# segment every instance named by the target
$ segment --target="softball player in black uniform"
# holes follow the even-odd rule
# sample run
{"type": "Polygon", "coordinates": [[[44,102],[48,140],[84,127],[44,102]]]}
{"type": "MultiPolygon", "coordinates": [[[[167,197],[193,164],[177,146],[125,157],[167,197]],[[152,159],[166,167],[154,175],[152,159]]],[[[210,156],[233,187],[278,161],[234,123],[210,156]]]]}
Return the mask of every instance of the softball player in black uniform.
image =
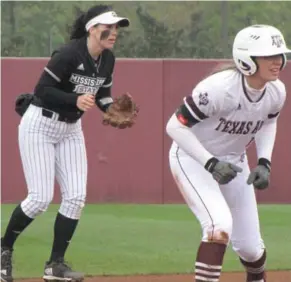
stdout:
{"type": "Polygon", "coordinates": [[[117,27],[129,27],[129,19],[118,17],[114,11],[108,6],[98,5],[90,9],[76,20],[71,35],[70,42],[53,53],[40,78],[35,88],[33,99],[22,117],[19,127],[19,145],[21,158],[28,189],[28,196],[14,210],[4,235],[1,239],[1,281],[13,281],[11,260],[14,244],[18,236],[33,220],[37,216],[46,210],[53,198],[55,176],[60,185],[62,197],[62,201],[54,224],[54,239],[50,258],[45,266],[43,279],[49,280],[81,281],[84,274],[73,271],[64,261],[65,253],[74,233],[84,205],[86,196],[87,170],[87,159],[84,138],[80,119],[84,112],[97,105],[104,113],[113,102],[111,95],[112,75],[116,58],[110,50],[114,45],[117,35],[117,27]]]}

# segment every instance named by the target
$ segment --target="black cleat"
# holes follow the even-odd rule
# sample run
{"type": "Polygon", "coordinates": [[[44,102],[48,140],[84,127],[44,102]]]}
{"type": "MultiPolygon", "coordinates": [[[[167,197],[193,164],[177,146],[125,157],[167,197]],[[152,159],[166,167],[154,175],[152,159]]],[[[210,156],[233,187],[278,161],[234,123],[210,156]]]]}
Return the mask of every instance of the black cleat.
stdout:
{"type": "Polygon", "coordinates": [[[71,269],[63,260],[59,260],[54,262],[49,263],[47,262],[45,266],[44,274],[43,279],[46,281],[74,281],[79,282],[83,280],[84,278],[84,274],[82,273],[76,272],[71,269]]]}
{"type": "Polygon", "coordinates": [[[12,254],[13,250],[9,248],[3,247],[1,247],[1,281],[4,282],[11,282],[13,281],[12,272],[12,254]]]}

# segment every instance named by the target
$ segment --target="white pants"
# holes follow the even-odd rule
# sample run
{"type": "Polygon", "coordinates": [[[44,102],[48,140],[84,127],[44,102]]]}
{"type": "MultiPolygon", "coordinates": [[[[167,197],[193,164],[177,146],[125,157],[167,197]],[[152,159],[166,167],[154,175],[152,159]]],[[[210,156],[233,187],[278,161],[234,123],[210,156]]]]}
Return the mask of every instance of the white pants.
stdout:
{"type": "Polygon", "coordinates": [[[19,147],[23,168],[28,190],[28,196],[21,204],[22,209],[25,214],[32,218],[45,211],[48,207],[53,198],[55,179],[56,178],[60,186],[62,198],[62,202],[59,211],[64,216],[74,219],[79,219],[86,197],[87,171],[87,160],[85,144],[80,120],[73,124],[57,121],[58,114],[54,113],[51,119],[42,115],[42,109],[31,104],[22,118],[19,127],[19,147]]]}
{"type": "Polygon", "coordinates": [[[264,252],[264,244],[261,238],[257,206],[254,189],[253,186],[246,183],[250,170],[246,159],[242,162],[236,162],[235,164],[242,167],[243,172],[238,174],[238,176],[229,183],[225,185],[220,185],[215,181],[210,173],[200,164],[177,147],[173,145],[170,151],[169,158],[171,171],[179,189],[186,202],[199,221],[203,231],[203,241],[207,241],[209,234],[218,231],[223,231],[228,234],[234,251],[242,258],[246,261],[252,262],[258,260],[264,252]]]}

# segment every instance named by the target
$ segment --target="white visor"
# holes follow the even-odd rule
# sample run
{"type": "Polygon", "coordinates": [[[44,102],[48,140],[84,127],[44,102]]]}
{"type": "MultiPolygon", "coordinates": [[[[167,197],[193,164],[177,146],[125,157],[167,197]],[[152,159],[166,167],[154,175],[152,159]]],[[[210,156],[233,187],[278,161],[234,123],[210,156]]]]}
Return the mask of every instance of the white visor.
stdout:
{"type": "Polygon", "coordinates": [[[86,25],[86,29],[87,31],[93,26],[97,24],[106,24],[110,25],[113,24],[117,24],[117,22],[120,27],[128,27],[130,23],[129,19],[128,18],[118,17],[116,13],[114,11],[111,11],[104,13],[95,17],[89,21],[86,25]]]}

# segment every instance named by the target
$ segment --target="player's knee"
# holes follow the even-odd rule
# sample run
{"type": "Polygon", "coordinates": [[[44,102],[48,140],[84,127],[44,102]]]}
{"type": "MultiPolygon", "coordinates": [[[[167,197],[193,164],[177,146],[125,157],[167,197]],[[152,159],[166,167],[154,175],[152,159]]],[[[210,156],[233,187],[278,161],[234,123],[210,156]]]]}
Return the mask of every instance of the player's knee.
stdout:
{"type": "Polygon", "coordinates": [[[33,204],[35,208],[36,212],[36,216],[41,214],[45,212],[48,208],[50,204],[50,201],[33,201],[33,204]]]}
{"type": "Polygon", "coordinates": [[[222,223],[218,223],[207,228],[206,232],[204,232],[204,237],[203,239],[208,242],[213,242],[221,244],[228,244],[231,236],[232,230],[232,219],[230,218],[231,219],[225,221],[222,223]]]}
{"type": "Polygon", "coordinates": [[[50,204],[51,200],[46,201],[31,199],[28,196],[28,198],[24,200],[21,204],[21,207],[24,213],[28,216],[32,218],[33,218],[45,212],[48,208],[50,204]]]}
{"type": "Polygon", "coordinates": [[[78,194],[72,197],[67,199],[63,199],[63,202],[67,205],[72,207],[73,208],[81,209],[83,208],[85,204],[86,196],[85,194],[78,194]]]}
{"type": "Polygon", "coordinates": [[[222,244],[226,244],[227,245],[229,241],[230,236],[229,233],[223,230],[214,230],[213,232],[209,232],[207,237],[207,241],[210,242],[222,244]]]}
{"type": "Polygon", "coordinates": [[[84,207],[85,206],[86,194],[79,194],[74,196],[70,198],[64,198],[62,201],[61,207],[60,208],[60,212],[65,216],[74,219],[79,219],[81,215],[82,210],[84,207]]]}
{"type": "Polygon", "coordinates": [[[245,243],[241,243],[238,247],[234,242],[233,246],[233,250],[244,260],[248,262],[253,262],[259,260],[264,252],[264,245],[263,247],[262,243],[254,244],[254,242],[243,242],[245,243]]]}

